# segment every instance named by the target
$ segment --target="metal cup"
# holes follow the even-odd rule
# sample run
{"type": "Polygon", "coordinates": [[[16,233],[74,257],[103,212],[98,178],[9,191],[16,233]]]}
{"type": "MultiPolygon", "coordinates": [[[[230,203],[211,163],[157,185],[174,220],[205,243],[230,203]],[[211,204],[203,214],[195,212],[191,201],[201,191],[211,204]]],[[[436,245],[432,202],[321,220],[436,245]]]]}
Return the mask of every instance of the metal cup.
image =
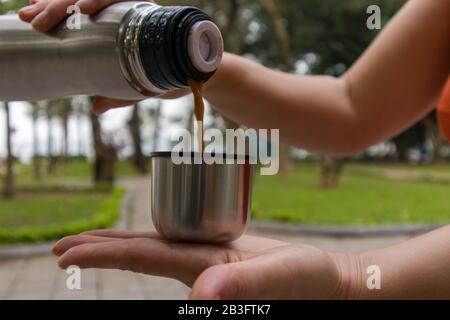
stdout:
{"type": "MultiPolygon", "coordinates": [[[[153,222],[159,233],[171,240],[180,241],[216,243],[230,242],[238,238],[245,232],[251,211],[251,202],[253,166],[247,157],[244,164],[237,164],[237,156],[231,156],[234,160],[234,164],[215,164],[206,164],[203,160],[200,164],[176,164],[172,161],[171,152],[159,152],[152,155],[151,200],[151,210],[153,222]]],[[[194,157],[201,155],[190,152],[189,157],[194,161],[194,157]]]]}

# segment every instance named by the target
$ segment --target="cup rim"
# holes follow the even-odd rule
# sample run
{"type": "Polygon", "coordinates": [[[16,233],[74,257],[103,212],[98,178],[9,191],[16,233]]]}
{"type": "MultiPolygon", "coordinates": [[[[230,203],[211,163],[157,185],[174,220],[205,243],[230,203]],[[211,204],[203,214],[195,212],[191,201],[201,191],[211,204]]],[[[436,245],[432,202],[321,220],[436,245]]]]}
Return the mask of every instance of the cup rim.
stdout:
{"type": "MultiPolygon", "coordinates": [[[[210,155],[217,158],[217,157],[221,157],[224,159],[233,159],[235,160],[240,159],[244,159],[247,161],[254,160],[255,158],[248,155],[231,154],[221,153],[211,153],[191,152],[186,152],[191,158],[198,157],[202,157],[202,159],[205,154],[210,155]]],[[[153,152],[150,154],[150,158],[168,158],[172,156],[173,152],[169,151],[156,151],[158,152],[153,152]]],[[[184,152],[179,152],[179,154],[184,155],[184,152]]]]}

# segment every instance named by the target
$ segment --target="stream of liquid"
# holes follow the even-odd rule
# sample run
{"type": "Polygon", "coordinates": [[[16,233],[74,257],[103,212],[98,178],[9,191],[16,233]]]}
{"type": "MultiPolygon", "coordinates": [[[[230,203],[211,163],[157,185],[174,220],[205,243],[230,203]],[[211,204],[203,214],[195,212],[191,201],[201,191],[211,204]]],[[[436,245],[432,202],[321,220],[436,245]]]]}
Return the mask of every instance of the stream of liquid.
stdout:
{"type": "Polygon", "coordinates": [[[203,97],[203,84],[197,81],[190,80],[189,83],[194,96],[194,112],[197,125],[197,135],[196,133],[199,148],[202,153],[204,150],[204,140],[203,136],[204,132],[203,127],[204,115],[205,109],[203,97]]]}

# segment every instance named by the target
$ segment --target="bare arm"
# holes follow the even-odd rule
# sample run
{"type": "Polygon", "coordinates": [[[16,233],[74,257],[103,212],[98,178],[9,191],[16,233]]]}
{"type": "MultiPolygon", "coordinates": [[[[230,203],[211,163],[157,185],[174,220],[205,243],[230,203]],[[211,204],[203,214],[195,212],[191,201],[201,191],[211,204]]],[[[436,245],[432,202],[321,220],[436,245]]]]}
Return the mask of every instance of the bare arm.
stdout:
{"type": "Polygon", "coordinates": [[[358,271],[359,275],[352,274],[350,281],[354,284],[350,297],[361,299],[450,299],[450,225],[438,230],[389,248],[368,252],[361,255],[355,267],[349,269],[358,271]],[[381,273],[381,290],[368,290],[366,283],[367,278],[366,269],[372,265],[380,266],[381,273]]]}
{"type": "Polygon", "coordinates": [[[203,244],[171,243],[154,232],[141,232],[110,230],[94,231],[64,238],[55,245],[54,253],[59,256],[59,265],[64,268],[75,265],[85,268],[110,268],[127,270],[177,279],[192,287],[191,298],[200,299],[339,299],[450,299],[450,225],[441,229],[392,247],[358,255],[325,252],[313,247],[301,245],[292,245],[280,241],[247,236],[225,246],[219,246],[203,244]],[[368,290],[367,285],[367,266],[376,265],[381,268],[381,290],[368,290]]]}
{"type": "MultiPolygon", "coordinates": [[[[450,71],[450,0],[410,0],[351,69],[339,79],[322,76],[297,76],[274,71],[242,58],[226,54],[220,70],[207,85],[205,92],[208,99],[228,117],[249,127],[264,128],[279,128],[283,140],[287,143],[311,150],[334,154],[352,154],[395,135],[411,125],[432,109],[450,71]]],[[[67,15],[65,9],[69,5],[77,2],[83,13],[92,14],[107,5],[121,0],[92,1],[62,0],[44,0],[37,2],[33,0],[34,5],[20,10],[22,20],[31,22],[36,29],[47,32],[67,15]]],[[[94,102],[94,112],[101,113],[113,106],[124,106],[134,103],[129,101],[118,101],[99,97],[94,102]]],[[[169,94],[168,98],[183,95],[186,91],[169,94]]]]}
{"type": "Polygon", "coordinates": [[[396,17],[389,23],[367,51],[351,69],[339,79],[322,76],[297,76],[274,71],[239,57],[226,54],[222,67],[212,81],[207,85],[206,96],[216,107],[233,120],[251,127],[279,128],[283,140],[288,143],[311,150],[335,154],[347,154],[357,152],[371,145],[389,138],[407,128],[432,109],[444,84],[450,69],[450,0],[410,0],[396,17]]]}

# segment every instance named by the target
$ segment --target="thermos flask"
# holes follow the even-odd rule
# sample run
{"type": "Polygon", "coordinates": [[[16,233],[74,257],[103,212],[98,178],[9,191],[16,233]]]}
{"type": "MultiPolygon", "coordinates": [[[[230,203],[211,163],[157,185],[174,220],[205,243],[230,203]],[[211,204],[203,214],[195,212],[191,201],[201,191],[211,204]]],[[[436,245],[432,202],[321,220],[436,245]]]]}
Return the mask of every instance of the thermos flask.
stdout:
{"type": "Polygon", "coordinates": [[[212,76],[219,66],[223,53],[223,41],[219,29],[204,12],[196,8],[179,6],[161,6],[146,2],[121,2],[110,6],[93,16],[81,15],[79,28],[74,28],[63,22],[49,33],[41,33],[34,30],[30,24],[22,22],[16,15],[0,16],[0,100],[8,101],[25,100],[32,101],[74,95],[98,95],[116,99],[135,100],[157,95],[176,89],[188,87],[189,80],[205,82],[212,76]]]}

